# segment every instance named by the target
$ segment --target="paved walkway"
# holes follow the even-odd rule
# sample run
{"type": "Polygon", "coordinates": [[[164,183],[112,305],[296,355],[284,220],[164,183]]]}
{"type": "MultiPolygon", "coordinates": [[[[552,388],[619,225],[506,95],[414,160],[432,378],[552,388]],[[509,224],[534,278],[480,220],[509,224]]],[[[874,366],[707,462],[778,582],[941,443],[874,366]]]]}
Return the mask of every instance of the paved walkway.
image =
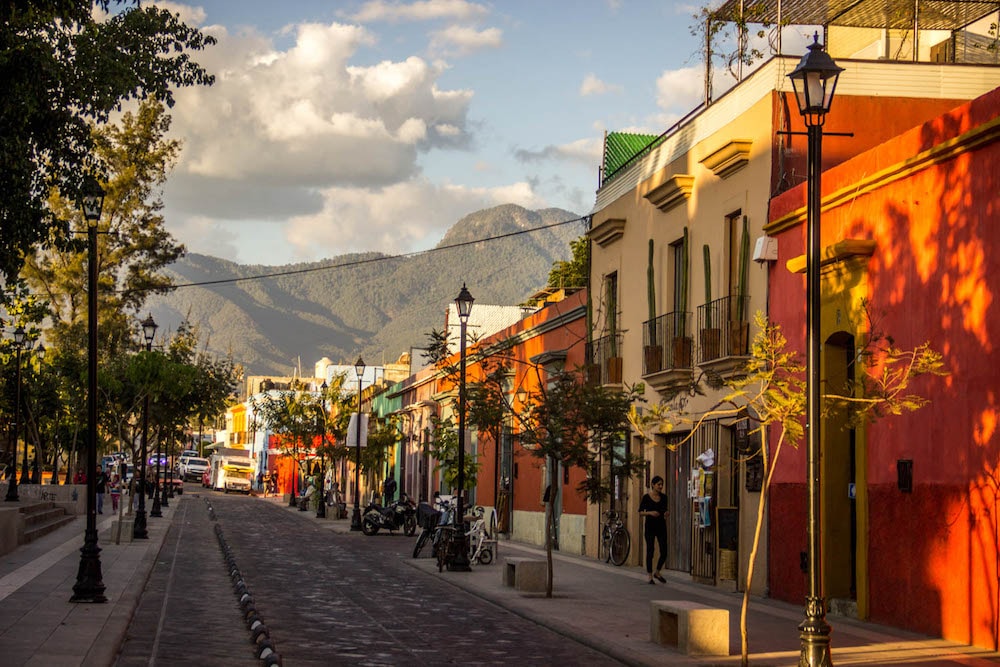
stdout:
{"type": "MultiPolygon", "coordinates": [[[[499,545],[499,559],[489,566],[474,566],[471,573],[438,572],[430,559],[403,559],[410,566],[598,650],[628,665],[738,665],[740,596],[691,583],[686,576],[670,574],[666,585],[650,586],[639,568],[618,568],[558,553],[554,562],[555,595],[551,600],[535,594],[522,594],[501,585],[502,562],[506,556],[544,556],[538,549],[506,542],[499,545]],[[694,600],[731,610],[730,658],[691,658],[648,641],[650,599],[694,600]]],[[[68,666],[73,665],[107,666],[113,664],[132,618],[142,613],[140,605],[151,572],[196,542],[194,534],[174,531],[178,540],[163,546],[170,523],[184,521],[184,510],[195,498],[174,498],[161,519],[149,518],[149,541],[113,543],[110,536],[111,516],[104,515],[99,522],[102,569],[108,604],[77,604],[69,602],[77,570],[84,525],[83,519],[0,558],[0,640],[4,665],[68,666]]],[[[883,665],[898,664],[986,666],[1000,664],[1000,654],[831,615],[833,659],[837,665],[883,665]]],[[[753,600],[749,615],[751,665],[797,665],[800,608],[768,600],[753,600]]],[[[286,509],[311,528],[349,534],[349,520],[317,520],[313,513],[286,509]]],[[[341,539],[373,540],[353,533],[341,539]]],[[[282,501],[259,499],[280,506],[282,501]]]]}

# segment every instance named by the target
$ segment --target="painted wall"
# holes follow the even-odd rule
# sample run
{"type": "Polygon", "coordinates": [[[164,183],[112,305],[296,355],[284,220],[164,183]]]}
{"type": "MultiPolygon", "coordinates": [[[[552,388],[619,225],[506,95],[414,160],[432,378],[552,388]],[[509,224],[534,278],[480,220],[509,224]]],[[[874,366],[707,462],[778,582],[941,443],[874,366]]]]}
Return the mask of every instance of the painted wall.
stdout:
{"type": "MultiPolygon", "coordinates": [[[[926,341],[943,354],[949,377],[920,380],[911,390],[930,399],[930,404],[917,412],[883,419],[868,428],[865,466],[867,546],[860,560],[868,576],[868,617],[873,621],[995,649],[1000,618],[997,572],[1000,437],[997,430],[996,370],[1000,357],[991,334],[1000,329],[998,259],[994,250],[1000,243],[1000,174],[1000,89],[917,127],[823,174],[823,245],[849,238],[876,240],[874,254],[859,268],[882,330],[892,335],[898,347],[908,350],[926,341]],[[913,491],[904,493],[897,485],[897,461],[913,461],[913,491]]],[[[804,577],[799,570],[798,554],[805,546],[804,458],[801,449],[784,453],[771,494],[771,595],[797,604],[804,594],[804,577]]],[[[788,272],[783,261],[803,252],[802,188],[772,200],[773,233],[779,234],[779,261],[772,270],[772,318],[782,324],[792,345],[802,349],[804,333],[804,278],[788,272]]],[[[824,330],[831,332],[830,313],[825,313],[824,330]]]]}

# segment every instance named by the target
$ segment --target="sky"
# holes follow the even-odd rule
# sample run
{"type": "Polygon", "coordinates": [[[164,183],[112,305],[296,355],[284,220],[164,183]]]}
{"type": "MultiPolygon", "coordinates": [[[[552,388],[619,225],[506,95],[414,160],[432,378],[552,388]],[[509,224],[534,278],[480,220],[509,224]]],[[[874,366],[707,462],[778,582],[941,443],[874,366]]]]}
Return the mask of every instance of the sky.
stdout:
{"type": "MultiPolygon", "coordinates": [[[[593,208],[604,131],[627,130],[659,134],[700,103],[703,72],[691,27],[700,4],[638,0],[342,0],[209,0],[188,4],[165,0],[155,3],[180,13],[185,22],[217,38],[218,44],[193,56],[217,77],[214,86],[180,89],[172,113],[171,135],[184,143],[163,194],[167,229],[191,251],[253,265],[278,265],[319,260],[351,252],[407,253],[432,248],[460,217],[483,208],[511,202],[533,209],[556,206],[583,215],[593,208]]],[[[732,83],[715,81],[716,94],[732,83]]]]}

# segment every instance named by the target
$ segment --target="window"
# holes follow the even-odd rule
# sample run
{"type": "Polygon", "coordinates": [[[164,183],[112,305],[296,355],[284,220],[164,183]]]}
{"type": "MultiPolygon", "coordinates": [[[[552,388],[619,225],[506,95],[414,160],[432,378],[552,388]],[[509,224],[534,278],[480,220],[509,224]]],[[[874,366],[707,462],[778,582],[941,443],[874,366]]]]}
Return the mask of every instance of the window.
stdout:
{"type": "Polygon", "coordinates": [[[618,323],[617,319],[618,309],[617,299],[618,287],[618,278],[617,271],[606,276],[605,281],[605,301],[606,305],[605,324],[605,328],[607,333],[613,336],[618,333],[618,323]]]}
{"type": "Polygon", "coordinates": [[[675,314],[675,320],[672,324],[674,335],[682,335],[686,333],[687,329],[685,318],[688,303],[686,291],[688,286],[684,276],[685,269],[684,244],[684,239],[682,238],[671,243],[669,248],[672,265],[672,275],[673,279],[672,292],[672,310],[675,314]]]}

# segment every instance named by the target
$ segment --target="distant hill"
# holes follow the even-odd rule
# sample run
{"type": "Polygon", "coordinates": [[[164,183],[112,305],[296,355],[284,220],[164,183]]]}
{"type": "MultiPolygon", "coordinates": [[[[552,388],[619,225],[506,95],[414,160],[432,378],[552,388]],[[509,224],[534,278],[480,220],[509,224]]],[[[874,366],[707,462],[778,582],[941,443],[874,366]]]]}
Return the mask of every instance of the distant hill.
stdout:
{"type": "Polygon", "coordinates": [[[569,242],[585,232],[582,223],[572,223],[498,240],[446,248],[454,245],[541,227],[579,217],[562,209],[529,210],[512,203],[472,213],[451,226],[434,251],[409,258],[396,258],[374,253],[345,255],[314,263],[269,267],[242,265],[206,255],[189,254],[169,268],[177,283],[199,283],[294,271],[293,275],[221,284],[179,288],[169,295],[151,298],[148,304],[158,324],[174,330],[186,316],[198,327],[211,352],[229,354],[251,374],[289,374],[300,363],[303,376],[311,376],[314,363],[325,356],[336,362],[352,363],[359,353],[372,365],[395,361],[402,352],[426,345],[425,332],[443,327],[445,310],[465,282],[479,304],[516,305],[544,286],[553,262],[570,258],[569,242]]]}

